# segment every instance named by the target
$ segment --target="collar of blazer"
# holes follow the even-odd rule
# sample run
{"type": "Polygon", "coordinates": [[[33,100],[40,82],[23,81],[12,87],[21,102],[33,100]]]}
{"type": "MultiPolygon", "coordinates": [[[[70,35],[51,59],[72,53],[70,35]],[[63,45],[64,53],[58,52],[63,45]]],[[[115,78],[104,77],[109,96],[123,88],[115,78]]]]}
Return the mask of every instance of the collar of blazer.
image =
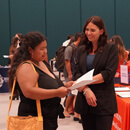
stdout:
{"type": "MultiPolygon", "coordinates": [[[[100,49],[95,53],[95,55],[93,63],[93,68],[95,68],[99,60],[104,49],[104,47],[100,49]]],[[[86,57],[88,53],[89,52],[85,51],[82,53],[82,56],[81,63],[83,63],[82,66],[83,73],[86,73],[87,69],[86,71],[86,62],[83,61],[86,61],[86,57]]]]}
{"type": "Polygon", "coordinates": [[[98,50],[95,55],[93,63],[93,68],[95,68],[100,58],[103,51],[103,48],[102,48],[98,50]]]}

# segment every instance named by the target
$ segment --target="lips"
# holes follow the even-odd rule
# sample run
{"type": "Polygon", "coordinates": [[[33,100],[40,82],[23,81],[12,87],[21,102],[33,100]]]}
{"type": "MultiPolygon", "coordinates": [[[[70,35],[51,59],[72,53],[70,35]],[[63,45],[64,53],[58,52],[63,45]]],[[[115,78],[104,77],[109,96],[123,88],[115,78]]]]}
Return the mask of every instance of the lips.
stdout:
{"type": "Polygon", "coordinates": [[[88,39],[91,40],[92,38],[93,37],[89,37],[88,35],[88,39]]]}

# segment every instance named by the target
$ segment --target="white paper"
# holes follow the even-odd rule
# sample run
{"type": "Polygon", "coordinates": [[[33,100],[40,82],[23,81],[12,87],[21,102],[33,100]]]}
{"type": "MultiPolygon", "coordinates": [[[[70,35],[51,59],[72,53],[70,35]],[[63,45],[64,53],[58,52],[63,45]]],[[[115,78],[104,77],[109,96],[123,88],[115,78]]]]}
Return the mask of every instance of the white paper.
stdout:
{"type": "Polygon", "coordinates": [[[69,88],[67,89],[73,90],[77,88],[81,87],[85,85],[87,85],[96,81],[98,80],[93,80],[93,75],[94,69],[91,70],[85,74],[75,81],[75,83],[69,88]]]}
{"type": "Polygon", "coordinates": [[[7,55],[3,55],[4,58],[9,58],[9,56],[7,55]]]}
{"type": "Polygon", "coordinates": [[[78,94],[78,90],[76,89],[75,89],[70,92],[74,95],[77,95],[78,94]]]}
{"type": "Polygon", "coordinates": [[[124,65],[120,65],[121,79],[121,83],[125,83],[128,84],[128,66],[124,65]]]}
{"type": "Polygon", "coordinates": [[[128,87],[115,87],[115,91],[130,91],[130,88],[128,87]]]}
{"type": "Polygon", "coordinates": [[[130,92],[116,92],[118,96],[123,97],[121,98],[126,98],[130,97],[130,92]]]}

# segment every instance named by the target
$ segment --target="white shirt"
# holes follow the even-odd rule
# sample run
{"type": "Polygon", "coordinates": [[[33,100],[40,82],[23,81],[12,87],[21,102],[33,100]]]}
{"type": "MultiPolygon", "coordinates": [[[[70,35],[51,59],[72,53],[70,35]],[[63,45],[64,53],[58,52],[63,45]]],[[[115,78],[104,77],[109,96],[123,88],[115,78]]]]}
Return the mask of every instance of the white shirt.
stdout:
{"type": "Polygon", "coordinates": [[[64,42],[63,42],[62,46],[67,46],[69,44],[70,40],[69,38],[68,40],[67,40],[64,42]]]}

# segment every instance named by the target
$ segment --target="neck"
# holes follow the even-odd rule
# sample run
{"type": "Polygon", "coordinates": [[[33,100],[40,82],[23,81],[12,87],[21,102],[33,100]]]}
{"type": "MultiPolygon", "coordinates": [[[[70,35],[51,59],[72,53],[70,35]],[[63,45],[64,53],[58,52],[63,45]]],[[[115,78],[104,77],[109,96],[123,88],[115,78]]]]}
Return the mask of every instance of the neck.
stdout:
{"type": "Polygon", "coordinates": [[[92,43],[93,49],[94,51],[97,50],[98,44],[96,43],[92,43]]]}
{"type": "Polygon", "coordinates": [[[31,59],[32,62],[39,66],[39,62],[33,59],[31,59]]]}

